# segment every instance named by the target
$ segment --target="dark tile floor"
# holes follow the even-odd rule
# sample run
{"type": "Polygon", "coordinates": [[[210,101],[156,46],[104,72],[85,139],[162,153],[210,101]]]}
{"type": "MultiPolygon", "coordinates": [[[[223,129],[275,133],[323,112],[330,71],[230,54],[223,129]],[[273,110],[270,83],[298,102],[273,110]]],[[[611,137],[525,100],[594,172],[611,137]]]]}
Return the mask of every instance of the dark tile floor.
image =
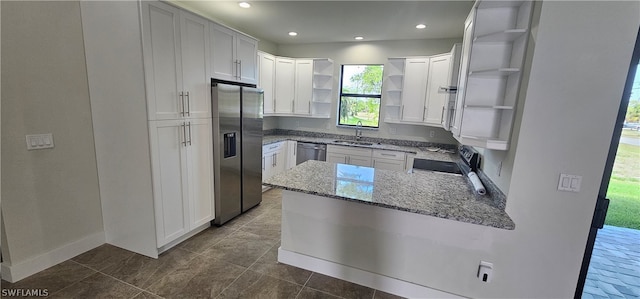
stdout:
{"type": "Polygon", "coordinates": [[[250,298],[400,298],[390,294],[277,262],[277,251],[280,242],[281,194],[280,190],[271,190],[263,194],[263,202],[257,207],[221,227],[212,227],[206,230],[164,253],[156,260],[106,244],[13,284],[2,280],[1,289],[45,289],[52,298],[250,298]]]}

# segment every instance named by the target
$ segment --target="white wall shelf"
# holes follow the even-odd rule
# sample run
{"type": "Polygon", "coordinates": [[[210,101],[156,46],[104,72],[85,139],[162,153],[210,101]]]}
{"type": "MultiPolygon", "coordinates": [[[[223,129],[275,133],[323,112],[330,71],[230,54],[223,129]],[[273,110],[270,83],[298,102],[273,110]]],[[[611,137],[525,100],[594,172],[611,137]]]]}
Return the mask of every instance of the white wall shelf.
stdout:
{"type": "Polygon", "coordinates": [[[512,106],[498,106],[480,105],[466,105],[463,107],[470,109],[491,109],[508,110],[512,110],[515,108],[512,106]]]}
{"type": "Polygon", "coordinates": [[[497,150],[508,150],[520,85],[528,38],[532,7],[531,1],[477,1],[465,23],[460,72],[453,121],[451,128],[454,137],[462,144],[497,150]]]}
{"type": "Polygon", "coordinates": [[[520,68],[499,68],[497,69],[493,69],[481,70],[471,71],[469,72],[469,76],[473,76],[494,77],[500,77],[512,75],[512,74],[520,72],[520,68]]]}
{"type": "Polygon", "coordinates": [[[480,36],[474,38],[474,43],[492,42],[490,43],[497,42],[511,42],[518,38],[527,33],[527,29],[510,29],[504,31],[488,34],[480,36]]]}

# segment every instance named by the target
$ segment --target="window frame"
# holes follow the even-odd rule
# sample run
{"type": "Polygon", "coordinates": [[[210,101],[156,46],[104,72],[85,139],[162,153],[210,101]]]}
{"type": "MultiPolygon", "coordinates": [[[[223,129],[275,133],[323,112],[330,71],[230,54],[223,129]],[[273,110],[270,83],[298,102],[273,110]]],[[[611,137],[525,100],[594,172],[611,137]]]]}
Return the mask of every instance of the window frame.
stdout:
{"type": "Polygon", "coordinates": [[[340,115],[342,104],[342,97],[367,98],[379,98],[378,117],[378,125],[374,127],[375,126],[370,126],[362,125],[361,128],[366,129],[376,130],[380,128],[380,116],[382,103],[382,99],[384,74],[384,64],[341,64],[340,83],[340,88],[338,96],[337,119],[337,126],[341,127],[345,127],[354,128],[358,125],[346,124],[342,124],[340,115]],[[345,66],[381,66],[383,70],[381,81],[381,85],[380,94],[361,94],[343,93],[344,69],[345,66]]]}

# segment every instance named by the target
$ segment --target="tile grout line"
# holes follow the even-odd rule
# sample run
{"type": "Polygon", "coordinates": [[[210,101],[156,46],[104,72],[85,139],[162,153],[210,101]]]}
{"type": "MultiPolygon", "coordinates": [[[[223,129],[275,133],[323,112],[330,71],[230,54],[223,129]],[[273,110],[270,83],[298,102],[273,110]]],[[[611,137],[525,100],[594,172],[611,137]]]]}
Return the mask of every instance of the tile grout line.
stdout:
{"type": "MultiPolygon", "coordinates": [[[[277,243],[273,245],[259,257],[241,273],[228,285],[214,298],[218,298],[232,285],[245,273],[249,270],[249,268],[255,264],[258,260],[268,253],[269,250],[274,247],[277,243]]],[[[262,275],[265,275],[261,273],[259,273],[262,275]]],[[[229,263],[232,264],[234,263],[229,263]]]]}
{"type": "Polygon", "coordinates": [[[49,295],[50,296],[51,296],[64,290],[72,286],[89,277],[96,274],[97,273],[99,273],[99,271],[80,263],[75,261],[71,259],[68,260],[70,261],[88,269],[95,271],[95,272],[88,275],[80,279],[61,289],[49,295]]]}
{"type": "Polygon", "coordinates": [[[298,298],[304,289],[311,278],[313,276],[314,272],[311,272],[311,273],[305,282],[302,286],[302,287],[298,293],[295,298],[298,298]]]}
{"type": "MultiPolygon", "coordinates": [[[[101,274],[116,280],[117,281],[133,287],[139,290],[141,291],[135,295],[137,296],[141,293],[146,292],[157,296],[160,297],[160,296],[152,292],[124,281],[113,276],[105,273],[99,270],[94,269],[88,266],[75,261],[72,261],[82,266],[95,271],[101,274]]],[[[83,280],[92,275],[96,274],[97,273],[92,273],[92,274],[72,284],[73,285],[83,280]]],[[[66,289],[67,287],[63,288],[66,289]]],[[[132,298],[135,297],[134,295],[132,298]]],[[[58,291],[59,292],[63,290],[58,291]]],[[[68,286],[69,287],[72,285],[68,286]]]]}

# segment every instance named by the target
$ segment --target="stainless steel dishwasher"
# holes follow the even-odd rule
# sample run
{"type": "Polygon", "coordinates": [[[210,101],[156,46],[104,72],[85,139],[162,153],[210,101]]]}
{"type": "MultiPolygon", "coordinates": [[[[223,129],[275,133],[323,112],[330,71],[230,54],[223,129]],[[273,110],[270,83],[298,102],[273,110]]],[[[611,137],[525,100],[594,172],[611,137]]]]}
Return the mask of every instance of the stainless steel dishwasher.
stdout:
{"type": "Polygon", "coordinates": [[[326,144],[318,144],[302,142],[297,142],[296,166],[297,165],[304,162],[308,160],[313,160],[326,161],[326,144]]]}

